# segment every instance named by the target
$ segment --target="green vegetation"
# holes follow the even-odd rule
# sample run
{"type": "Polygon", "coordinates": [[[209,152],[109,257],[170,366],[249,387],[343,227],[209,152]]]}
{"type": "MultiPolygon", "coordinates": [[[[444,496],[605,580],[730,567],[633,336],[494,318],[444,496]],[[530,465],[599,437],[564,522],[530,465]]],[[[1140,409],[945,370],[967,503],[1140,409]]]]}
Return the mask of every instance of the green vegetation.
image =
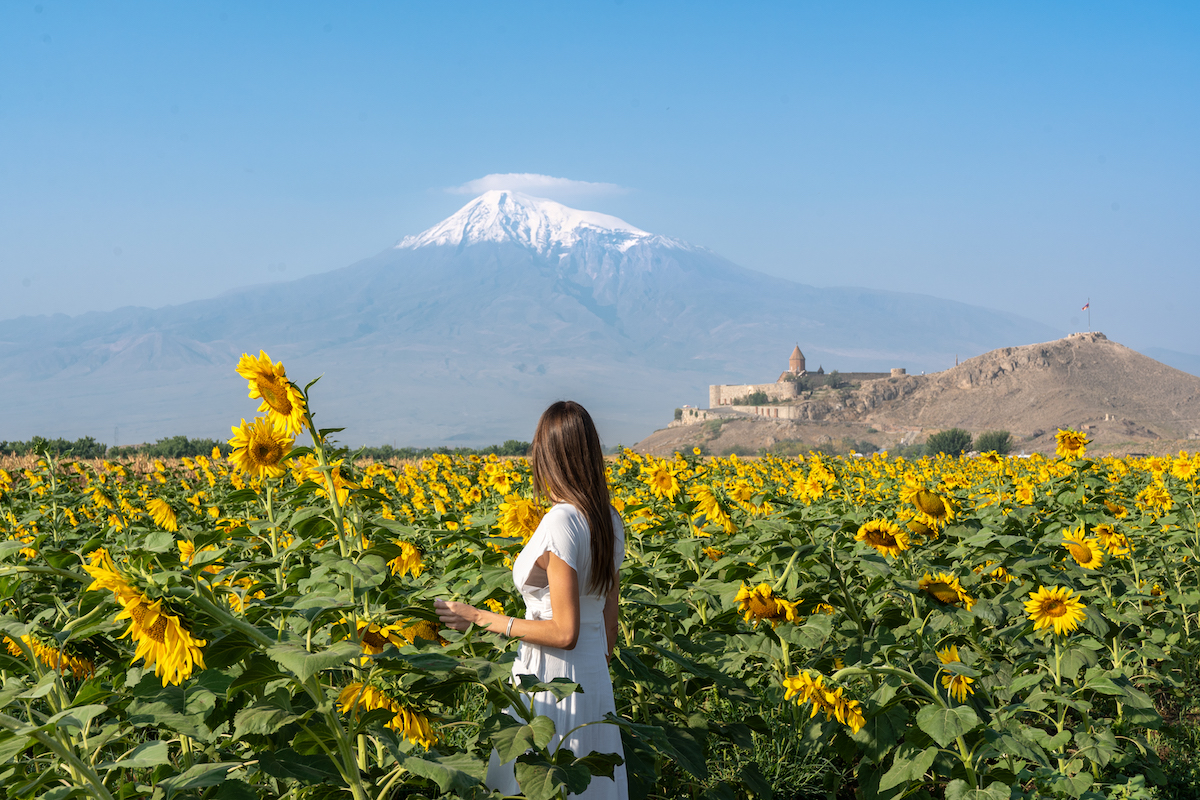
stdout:
{"type": "Polygon", "coordinates": [[[970,432],[959,428],[951,428],[931,435],[925,443],[924,454],[930,456],[940,454],[955,456],[961,455],[971,449],[972,439],[970,432]]]}
{"type": "Polygon", "coordinates": [[[507,440],[502,444],[478,448],[462,447],[450,448],[443,446],[435,448],[394,447],[388,444],[378,447],[363,447],[355,451],[358,457],[370,458],[378,461],[422,459],[438,454],[445,455],[467,456],[476,455],[482,456],[491,455],[520,457],[527,455],[531,447],[531,443],[515,440],[507,440]]]}
{"type": "Polygon", "coordinates": [[[743,398],[734,401],[733,405],[753,406],[754,405],[766,405],[769,401],[769,396],[763,391],[756,391],[750,393],[743,398]]]}
{"type": "MultiPolygon", "coordinates": [[[[229,443],[224,440],[175,436],[163,438],[152,444],[140,444],[124,446],[108,446],[88,436],[72,442],[61,438],[52,440],[34,436],[30,441],[0,441],[0,455],[48,455],[53,457],[126,459],[142,456],[153,458],[176,458],[209,456],[216,447],[224,457],[232,451],[229,443]]],[[[508,440],[501,444],[477,448],[465,447],[395,447],[391,445],[358,448],[357,456],[382,461],[393,459],[422,459],[437,454],[466,456],[475,455],[524,456],[528,454],[530,443],[516,440],[508,440]]]]}
{"type": "Polygon", "coordinates": [[[674,411],[674,419],[677,421],[682,420],[683,412],[682,408],[676,408],[674,411]]]}
{"type": "Polygon", "coordinates": [[[995,452],[1000,455],[1006,455],[1012,450],[1012,438],[1010,432],[1005,430],[996,430],[994,431],[986,431],[979,434],[975,441],[974,449],[980,452],[995,452]]]}

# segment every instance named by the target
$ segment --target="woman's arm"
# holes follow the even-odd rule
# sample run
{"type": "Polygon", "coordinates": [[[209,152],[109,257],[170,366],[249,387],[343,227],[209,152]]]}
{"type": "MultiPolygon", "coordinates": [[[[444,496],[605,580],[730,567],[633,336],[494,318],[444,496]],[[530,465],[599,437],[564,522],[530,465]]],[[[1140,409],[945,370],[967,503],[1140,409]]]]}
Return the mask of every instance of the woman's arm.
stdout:
{"type": "Polygon", "coordinates": [[[619,575],[606,597],[603,615],[605,624],[607,645],[606,652],[606,660],[611,661],[612,656],[618,630],[619,608],[619,575]]]}
{"type": "Polygon", "coordinates": [[[500,634],[506,633],[511,619],[510,636],[534,644],[570,650],[577,644],[580,626],[580,604],[577,572],[553,553],[547,552],[544,556],[549,560],[545,567],[550,594],[552,620],[530,620],[514,618],[454,601],[435,600],[435,608],[443,625],[455,630],[464,631],[472,624],[500,634]]]}

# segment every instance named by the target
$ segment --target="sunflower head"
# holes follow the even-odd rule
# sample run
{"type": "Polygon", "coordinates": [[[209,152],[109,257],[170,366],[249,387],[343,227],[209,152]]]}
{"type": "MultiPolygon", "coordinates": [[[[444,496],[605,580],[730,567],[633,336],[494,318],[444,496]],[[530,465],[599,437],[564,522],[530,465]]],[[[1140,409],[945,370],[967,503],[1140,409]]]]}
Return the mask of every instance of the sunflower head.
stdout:
{"type": "Polygon", "coordinates": [[[969,611],[976,600],[964,590],[957,577],[944,572],[938,572],[935,576],[927,572],[918,583],[918,588],[932,597],[940,603],[947,605],[964,605],[969,611]]]}
{"type": "Polygon", "coordinates": [[[652,494],[657,498],[672,501],[679,494],[680,486],[675,474],[668,465],[664,462],[656,466],[650,473],[646,480],[652,494]]]}
{"type": "Polygon", "coordinates": [[[1085,538],[1085,533],[1082,524],[1079,529],[1066,534],[1062,543],[1076,563],[1084,569],[1095,569],[1103,565],[1103,557],[1100,542],[1096,539],[1085,538]]]}
{"type": "Polygon", "coordinates": [[[499,515],[497,524],[503,536],[521,539],[523,543],[528,543],[546,512],[544,507],[532,500],[515,495],[509,495],[499,506],[499,515]]]}
{"type": "Polygon", "coordinates": [[[753,621],[755,625],[762,620],[770,621],[774,626],[783,621],[796,621],[799,617],[798,602],[792,602],[777,596],[768,584],[762,583],[753,588],[743,583],[735,598],[739,611],[743,613],[744,620],[748,622],[753,621]]]}
{"type": "Polygon", "coordinates": [[[178,526],[177,515],[170,505],[161,499],[157,498],[152,498],[147,502],[146,507],[155,523],[161,528],[167,531],[174,532],[178,532],[178,526]]]}
{"type": "Polygon", "coordinates": [[[258,417],[251,424],[242,419],[240,426],[232,428],[234,436],[228,441],[234,449],[229,458],[232,463],[245,472],[258,477],[281,477],[285,470],[282,460],[292,448],[293,439],[282,424],[272,421],[268,418],[258,417]]]}
{"type": "Polygon", "coordinates": [[[273,363],[265,351],[261,351],[258,358],[243,354],[235,370],[249,381],[249,398],[263,400],[258,410],[267,413],[272,420],[280,422],[288,433],[299,434],[307,424],[304,396],[287,378],[283,363],[273,363]]]}
{"type": "Polygon", "coordinates": [[[1083,433],[1067,429],[1059,429],[1055,436],[1056,442],[1056,455],[1065,458],[1084,458],[1086,447],[1090,442],[1083,433]]]}
{"type": "Polygon", "coordinates": [[[941,524],[948,520],[953,518],[953,508],[948,500],[926,489],[922,489],[914,493],[911,501],[926,521],[936,525],[941,524]]]}
{"type": "Polygon", "coordinates": [[[856,540],[864,543],[874,548],[881,554],[886,556],[895,557],[901,552],[908,549],[910,541],[908,533],[895,524],[887,520],[877,519],[869,521],[861,526],[855,536],[856,540]]]}
{"type": "Polygon", "coordinates": [[[1043,586],[1030,593],[1025,605],[1025,610],[1030,619],[1035,623],[1035,630],[1052,628],[1056,634],[1062,635],[1075,631],[1086,616],[1083,603],[1075,597],[1072,589],[1063,587],[1047,587],[1043,586]]]}

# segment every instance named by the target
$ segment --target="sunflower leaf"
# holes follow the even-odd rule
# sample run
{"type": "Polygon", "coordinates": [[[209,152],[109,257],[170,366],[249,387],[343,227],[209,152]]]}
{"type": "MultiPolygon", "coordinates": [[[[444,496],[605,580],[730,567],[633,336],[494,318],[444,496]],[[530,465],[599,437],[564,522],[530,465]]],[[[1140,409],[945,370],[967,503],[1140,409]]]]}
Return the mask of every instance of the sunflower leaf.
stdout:
{"type": "Polygon", "coordinates": [[[971,708],[963,706],[949,708],[930,705],[923,708],[917,715],[916,720],[919,727],[939,744],[944,747],[980,724],[979,718],[971,708]]]}

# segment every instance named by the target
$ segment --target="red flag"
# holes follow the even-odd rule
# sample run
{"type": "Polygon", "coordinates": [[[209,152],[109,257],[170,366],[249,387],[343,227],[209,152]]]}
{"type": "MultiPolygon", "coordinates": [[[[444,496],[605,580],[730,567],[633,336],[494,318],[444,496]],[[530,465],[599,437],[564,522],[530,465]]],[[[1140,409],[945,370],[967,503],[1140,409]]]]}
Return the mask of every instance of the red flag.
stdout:
{"type": "Polygon", "coordinates": [[[1088,310],[1090,307],[1090,301],[1089,301],[1080,309],[1083,310],[1088,310]]]}

